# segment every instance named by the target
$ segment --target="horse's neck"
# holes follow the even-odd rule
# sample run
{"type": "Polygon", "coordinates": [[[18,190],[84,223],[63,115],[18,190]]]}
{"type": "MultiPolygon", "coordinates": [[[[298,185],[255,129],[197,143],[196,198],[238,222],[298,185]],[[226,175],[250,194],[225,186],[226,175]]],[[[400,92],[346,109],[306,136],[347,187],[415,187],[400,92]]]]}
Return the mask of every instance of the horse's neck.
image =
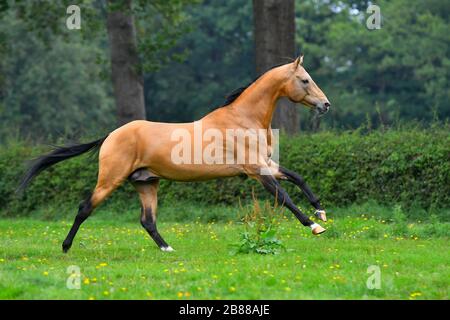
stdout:
{"type": "Polygon", "coordinates": [[[272,120],[273,113],[275,109],[277,101],[282,95],[282,87],[287,78],[286,66],[282,66],[271,70],[258,79],[246,90],[242,94],[233,104],[232,108],[238,111],[240,117],[243,117],[255,127],[269,128],[272,120]]]}

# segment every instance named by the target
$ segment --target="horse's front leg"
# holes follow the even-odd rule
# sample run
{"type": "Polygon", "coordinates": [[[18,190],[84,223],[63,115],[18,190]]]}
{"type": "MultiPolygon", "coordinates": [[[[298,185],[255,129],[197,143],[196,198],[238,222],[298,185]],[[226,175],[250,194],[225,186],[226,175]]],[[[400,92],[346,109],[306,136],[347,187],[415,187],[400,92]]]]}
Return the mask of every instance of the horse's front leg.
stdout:
{"type": "Polygon", "coordinates": [[[318,198],[314,194],[311,189],[300,175],[293,171],[287,169],[283,167],[279,166],[277,171],[275,173],[276,178],[288,181],[298,186],[303,192],[312,206],[316,209],[315,214],[316,217],[323,221],[327,221],[326,214],[322,207],[318,198]]]}
{"type": "Polygon", "coordinates": [[[303,225],[311,228],[314,235],[317,235],[326,231],[323,227],[309,219],[309,217],[305,214],[298,208],[295,205],[291,199],[286,191],[282,188],[280,184],[277,180],[274,175],[266,174],[258,174],[254,175],[251,175],[255,178],[273,195],[274,195],[278,202],[287,207],[297,218],[303,225]]]}

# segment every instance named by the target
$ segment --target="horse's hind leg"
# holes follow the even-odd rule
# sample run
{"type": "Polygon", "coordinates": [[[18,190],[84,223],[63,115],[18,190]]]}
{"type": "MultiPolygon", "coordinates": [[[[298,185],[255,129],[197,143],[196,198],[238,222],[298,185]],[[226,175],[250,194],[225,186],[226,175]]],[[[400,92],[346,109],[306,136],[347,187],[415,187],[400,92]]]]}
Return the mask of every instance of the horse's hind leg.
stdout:
{"type": "Polygon", "coordinates": [[[69,250],[72,245],[73,240],[78,230],[81,225],[89,216],[92,212],[93,208],[91,200],[91,196],[84,201],[80,204],[79,208],[78,213],[72,226],[67,236],[62,245],[63,252],[65,253],[69,250]]]}
{"type": "Polygon", "coordinates": [[[141,219],[140,217],[141,224],[161,250],[166,251],[173,251],[172,247],[168,245],[159,233],[156,226],[157,195],[159,184],[159,179],[153,179],[149,181],[134,181],[131,179],[134,186],[139,194],[140,199],[141,203],[141,219]]]}
{"type": "Polygon", "coordinates": [[[79,207],[78,213],[70,230],[62,245],[63,252],[65,253],[69,250],[81,224],[89,217],[93,210],[109,196],[126,178],[129,174],[129,171],[122,165],[113,166],[113,162],[109,162],[108,164],[100,162],[98,179],[97,184],[91,196],[81,203],[79,207]]]}

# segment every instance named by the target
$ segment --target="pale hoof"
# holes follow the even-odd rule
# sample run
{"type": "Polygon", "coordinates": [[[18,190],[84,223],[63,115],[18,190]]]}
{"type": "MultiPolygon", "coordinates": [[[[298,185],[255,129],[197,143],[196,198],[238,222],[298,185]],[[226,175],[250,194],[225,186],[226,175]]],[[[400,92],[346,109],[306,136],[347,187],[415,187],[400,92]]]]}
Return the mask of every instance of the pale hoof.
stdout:
{"type": "Polygon", "coordinates": [[[161,247],[160,249],[165,252],[172,252],[175,250],[170,246],[166,247],[161,247]]]}
{"type": "Polygon", "coordinates": [[[324,210],[316,210],[315,215],[317,218],[325,222],[327,221],[327,219],[326,214],[324,210]]]}
{"type": "Polygon", "coordinates": [[[313,229],[312,230],[312,234],[314,235],[318,235],[325,232],[326,230],[326,229],[319,225],[317,226],[313,229]]]}

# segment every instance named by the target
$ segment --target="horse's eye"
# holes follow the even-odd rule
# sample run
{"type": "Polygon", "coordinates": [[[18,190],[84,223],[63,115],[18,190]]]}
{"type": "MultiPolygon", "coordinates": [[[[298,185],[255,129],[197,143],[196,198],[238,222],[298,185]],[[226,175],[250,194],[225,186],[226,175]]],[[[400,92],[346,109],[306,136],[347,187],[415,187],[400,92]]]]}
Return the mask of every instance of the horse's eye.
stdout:
{"type": "Polygon", "coordinates": [[[309,82],[309,80],[307,79],[303,79],[305,80],[301,80],[304,84],[308,84],[309,82]]]}

